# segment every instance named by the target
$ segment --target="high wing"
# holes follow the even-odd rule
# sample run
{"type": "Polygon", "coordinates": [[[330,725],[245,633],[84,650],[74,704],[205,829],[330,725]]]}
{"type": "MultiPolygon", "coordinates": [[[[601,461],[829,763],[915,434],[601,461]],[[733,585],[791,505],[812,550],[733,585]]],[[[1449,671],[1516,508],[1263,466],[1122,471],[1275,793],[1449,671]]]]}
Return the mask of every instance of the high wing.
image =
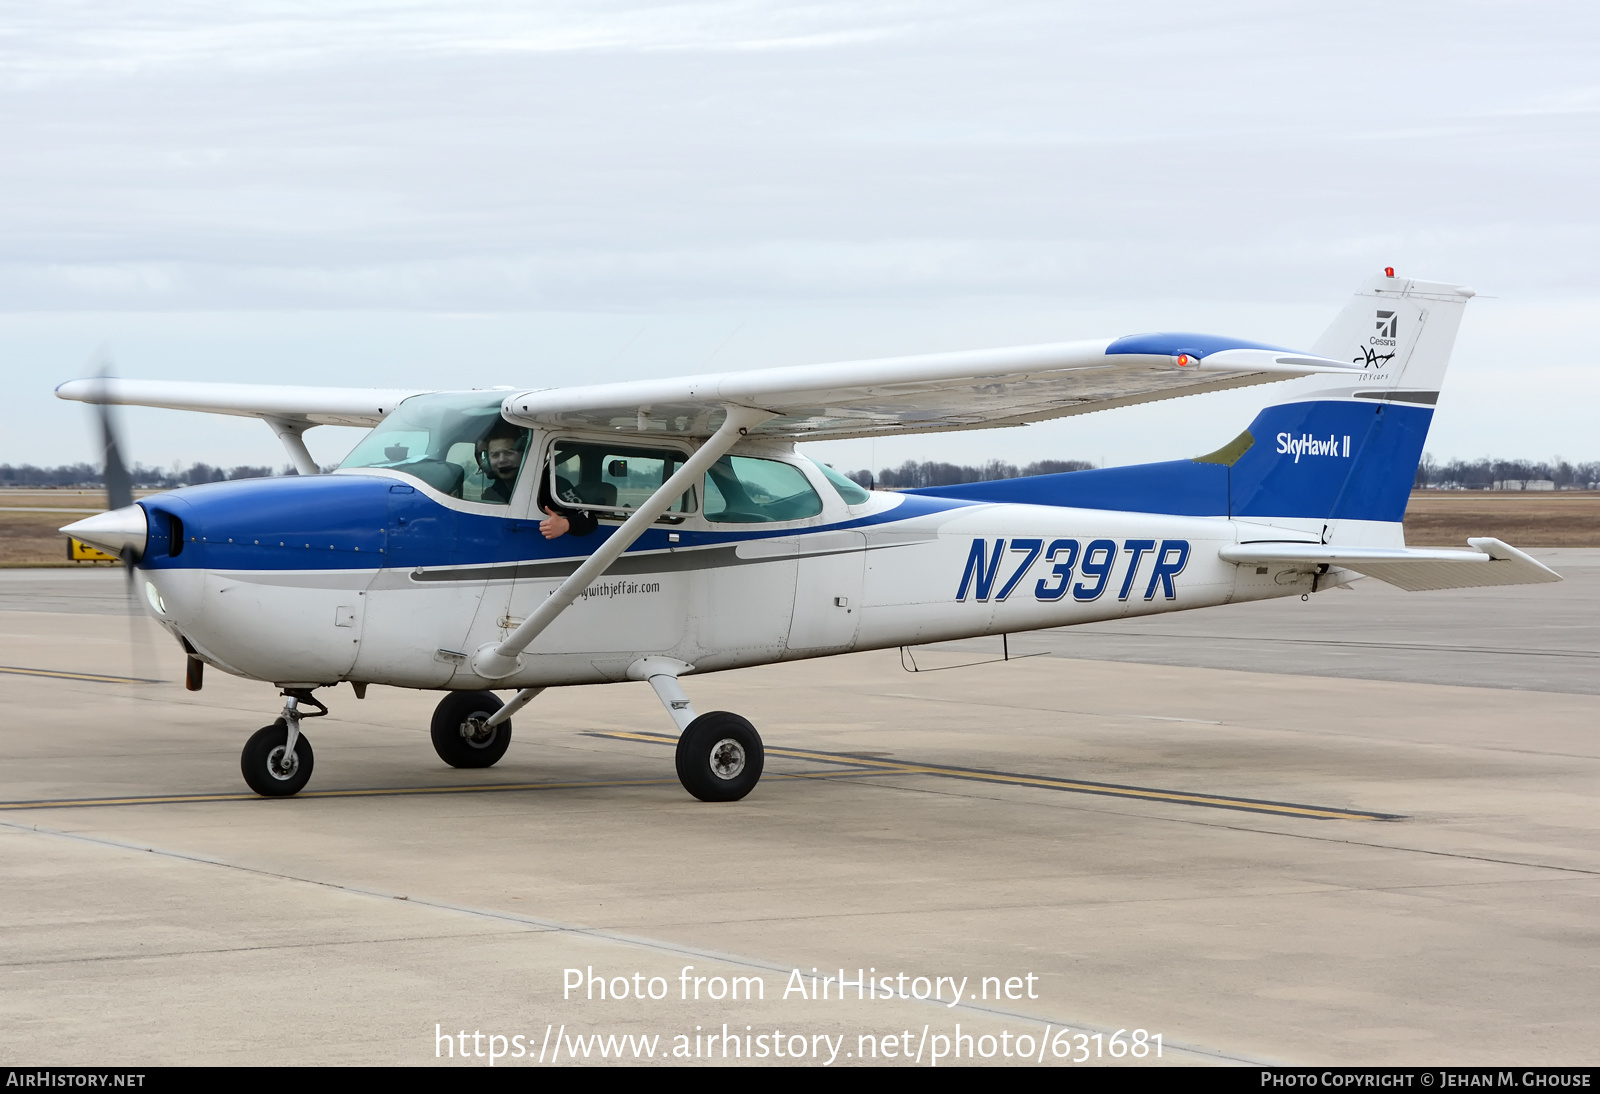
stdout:
{"type": "Polygon", "coordinates": [[[134,405],[261,418],[271,427],[301,474],[317,474],[320,470],[301,437],[306,429],[319,425],[375,426],[404,399],[425,392],[411,389],[367,389],[119,379],[104,377],[63,382],[55,391],[59,398],[96,404],[134,405]]]}
{"type": "MultiPolygon", "coordinates": [[[[709,437],[729,406],[746,406],[775,414],[753,433],[815,439],[859,437],[1009,426],[1210,391],[1259,384],[1317,372],[1361,372],[1359,366],[1243,340],[1196,334],[1161,333],[1120,338],[791,367],[518,392],[503,401],[506,417],[530,424],[611,429],[640,428],[709,437]]],[[[87,402],[148,406],[257,417],[295,434],[317,424],[374,425],[397,403],[422,391],[100,379],[83,379],[60,385],[58,397],[87,402]]]]}
{"type": "Polygon", "coordinates": [[[1286,564],[1307,567],[1327,566],[1353,570],[1408,591],[1418,591],[1541,583],[1562,581],[1561,576],[1518,549],[1494,538],[1474,538],[1467,540],[1473,551],[1432,548],[1371,548],[1289,543],[1260,543],[1223,547],[1219,553],[1223,560],[1241,564],[1286,564]]]}
{"type": "Polygon", "coordinates": [[[1209,391],[1259,384],[1319,372],[1360,373],[1360,366],[1261,344],[1205,335],[1165,333],[1122,338],[869,360],[527,391],[510,396],[503,403],[505,417],[525,424],[585,428],[655,430],[708,437],[729,405],[757,408],[775,415],[749,432],[803,439],[836,439],[1011,426],[1209,391]]]}
{"type": "Polygon", "coordinates": [[[298,424],[302,429],[318,425],[374,426],[403,399],[424,392],[420,389],[369,389],[96,378],[67,381],[55,390],[59,398],[97,404],[133,405],[252,417],[298,424]]]}

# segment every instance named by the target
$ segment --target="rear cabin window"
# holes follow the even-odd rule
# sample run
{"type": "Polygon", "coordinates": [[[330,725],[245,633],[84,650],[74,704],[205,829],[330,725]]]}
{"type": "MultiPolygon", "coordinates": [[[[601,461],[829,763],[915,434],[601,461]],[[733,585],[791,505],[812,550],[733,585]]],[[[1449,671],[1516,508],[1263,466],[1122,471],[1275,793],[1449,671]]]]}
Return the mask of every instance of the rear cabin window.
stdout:
{"type": "Polygon", "coordinates": [[[795,466],[778,461],[740,456],[724,456],[709,469],[704,479],[704,516],[707,521],[719,523],[759,523],[793,521],[815,516],[822,512],[822,501],[803,473],[795,466]]]}
{"type": "Polygon", "coordinates": [[[826,463],[813,463],[836,489],[847,505],[859,505],[871,500],[871,493],[859,484],[845,476],[826,463]]]}

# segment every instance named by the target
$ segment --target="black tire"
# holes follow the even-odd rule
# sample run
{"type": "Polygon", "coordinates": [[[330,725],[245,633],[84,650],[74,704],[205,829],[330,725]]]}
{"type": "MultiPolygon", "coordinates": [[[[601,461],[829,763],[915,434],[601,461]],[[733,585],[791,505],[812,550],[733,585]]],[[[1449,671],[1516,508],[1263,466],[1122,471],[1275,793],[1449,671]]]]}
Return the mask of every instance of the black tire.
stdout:
{"type": "Polygon", "coordinates": [[[508,720],[486,731],[481,729],[481,722],[505,704],[491,692],[458,691],[449,693],[437,706],[431,722],[431,739],[437,754],[445,763],[458,768],[484,768],[492,766],[502,758],[510,744],[512,725],[508,720]]]}
{"type": "Polygon", "coordinates": [[[247,740],[241,755],[241,769],[244,779],[251,790],[264,797],[282,797],[295,795],[308,783],[314,765],[314,754],[308,738],[303,734],[299,735],[289,764],[283,764],[283,753],[288,733],[286,721],[279,719],[272,725],[260,729],[247,740]]]}
{"type": "Polygon", "coordinates": [[[676,752],[676,770],[681,783],[690,794],[702,801],[725,802],[741,800],[754,788],[761,776],[764,763],[764,750],[760,736],[750,722],[737,714],[717,711],[700,715],[681,733],[676,752]]]}

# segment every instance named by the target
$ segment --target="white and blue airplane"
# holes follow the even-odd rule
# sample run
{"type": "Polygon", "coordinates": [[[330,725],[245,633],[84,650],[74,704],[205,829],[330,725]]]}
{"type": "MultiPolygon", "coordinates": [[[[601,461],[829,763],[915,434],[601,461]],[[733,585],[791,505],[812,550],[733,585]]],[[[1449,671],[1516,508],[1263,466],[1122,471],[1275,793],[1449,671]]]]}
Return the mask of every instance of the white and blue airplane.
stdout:
{"type": "Polygon", "coordinates": [[[189,487],[122,505],[62,530],[125,558],[150,610],[189,655],[188,687],[199,690],[204,665],[281,688],[282,716],[250,738],[241,756],[244,779],[260,795],[293,795],[307,784],[314,758],[300,722],[326,710],[312,691],[343,682],[444,691],[431,725],[437,754],[454,767],[492,766],[508,748],[512,716],[548,687],[648,680],[680,732],[675,764],[683,787],[703,801],[739,800],[763,771],[762,739],[746,719],[728,712],[696,713],[680,682],[684,676],[803,658],[1045,628],[1318,592],[1367,575],[1411,591],[1561,580],[1539,561],[1495,539],[1468,539],[1469,550],[1406,548],[1401,521],[1469,289],[1396,277],[1390,269],[1363,286],[1309,353],[1217,336],[1177,333],[563,388],[420,392],[118,380],[72,380],[56,390],[65,399],[262,417],[282,439],[301,475],[189,487]],[[905,492],[872,492],[794,451],[798,441],[1000,427],[1277,380],[1282,396],[1216,451],[1191,459],[905,492]],[[375,426],[334,473],[318,474],[301,434],[318,423],[375,426]]]}

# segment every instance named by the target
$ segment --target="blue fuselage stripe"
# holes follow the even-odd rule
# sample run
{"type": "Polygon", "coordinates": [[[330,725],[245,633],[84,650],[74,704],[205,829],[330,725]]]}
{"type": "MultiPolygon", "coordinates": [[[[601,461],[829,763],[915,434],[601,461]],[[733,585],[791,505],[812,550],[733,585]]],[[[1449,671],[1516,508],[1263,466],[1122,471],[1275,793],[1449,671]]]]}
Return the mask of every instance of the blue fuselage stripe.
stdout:
{"type": "MultiPolygon", "coordinates": [[[[456,510],[389,478],[341,475],[247,480],[189,488],[143,500],[153,532],[141,565],[147,568],[199,568],[246,571],[367,569],[454,566],[565,559],[587,554],[614,533],[617,525],[604,524],[589,536],[547,540],[540,534],[538,520],[456,510]],[[182,543],[176,554],[172,552],[173,516],[182,524],[182,543]]],[[[629,549],[629,553],[716,545],[868,527],[967,506],[973,502],[908,497],[884,512],[806,528],[696,530],[666,526],[651,527],[629,549]]]]}

